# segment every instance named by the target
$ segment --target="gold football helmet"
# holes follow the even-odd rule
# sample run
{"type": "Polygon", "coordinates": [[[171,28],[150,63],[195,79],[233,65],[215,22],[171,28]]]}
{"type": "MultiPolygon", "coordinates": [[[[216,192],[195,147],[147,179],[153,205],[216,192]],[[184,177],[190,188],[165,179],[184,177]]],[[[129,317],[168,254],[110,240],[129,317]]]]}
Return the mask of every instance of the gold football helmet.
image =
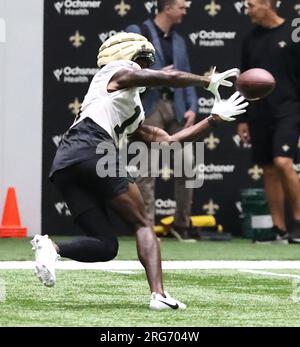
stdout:
{"type": "Polygon", "coordinates": [[[129,60],[134,61],[138,58],[144,58],[148,60],[150,65],[154,64],[155,56],[155,50],[151,42],[149,42],[144,36],[134,33],[130,33],[122,32],[112,36],[108,39],[101,45],[99,49],[99,53],[97,59],[97,65],[101,67],[111,62],[119,60],[129,60]]]}

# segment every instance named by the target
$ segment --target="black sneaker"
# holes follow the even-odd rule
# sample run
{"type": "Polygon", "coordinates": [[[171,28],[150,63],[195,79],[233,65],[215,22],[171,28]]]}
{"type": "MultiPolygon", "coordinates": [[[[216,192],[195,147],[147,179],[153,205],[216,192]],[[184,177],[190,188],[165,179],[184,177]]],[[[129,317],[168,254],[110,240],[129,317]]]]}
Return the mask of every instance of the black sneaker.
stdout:
{"type": "Polygon", "coordinates": [[[291,230],[289,234],[289,238],[288,239],[289,243],[294,244],[300,244],[300,221],[298,220],[294,220],[293,224],[291,228],[291,230]]]}
{"type": "Polygon", "coordinates": [[[285,231],[281,229],[274,225],[271,229],[262,233],[254,232],[253,240],[253,243],[262,244],[288,244],[288,233],[285,231]]]}
{"type": "Polygon", "coordinates": [[[194,238],[193,237],[191,228],[187,227],[180,227],[172,225],[169,230],[170,234],[174,236],[178,241],[183,242],[195,242],[198,241],[194,238]]]}

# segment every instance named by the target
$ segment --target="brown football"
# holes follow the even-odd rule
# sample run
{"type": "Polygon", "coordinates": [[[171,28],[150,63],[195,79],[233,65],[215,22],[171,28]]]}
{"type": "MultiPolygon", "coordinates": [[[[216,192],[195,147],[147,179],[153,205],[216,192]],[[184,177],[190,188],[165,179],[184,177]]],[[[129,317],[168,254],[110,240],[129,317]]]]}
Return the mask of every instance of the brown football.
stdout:
{"type": "Polygon", "coordinates": [[[235,86],[236,90],[247,99],[251,101],[258,100],[263,98],[269,95],[274,89],[276,85],[275,79],[271,73],[264,69],[258,68],[254,68],[248,70],[244,72],[236,79],[235,86]]]}

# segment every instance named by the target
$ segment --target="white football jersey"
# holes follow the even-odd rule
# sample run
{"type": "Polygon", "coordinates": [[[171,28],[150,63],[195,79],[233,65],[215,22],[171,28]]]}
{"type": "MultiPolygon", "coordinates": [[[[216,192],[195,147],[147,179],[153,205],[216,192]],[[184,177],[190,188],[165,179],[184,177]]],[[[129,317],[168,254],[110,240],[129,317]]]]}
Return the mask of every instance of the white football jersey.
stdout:
{"type": "Polygon", "coordinates": [[[72,127],[79,123],[82,120],[87,117],[91,118],[97,124],[107,131],[110,136],[114,139],[116,145],[118,145],[123,136],[132,134],[143,122],[145,118],[144,112],[140,97],[140,92],[144,89],[139,87],[124,89],[109,93],[107,90],[107,85],[115,73],[122,69],[136,67],[134,68],[141,69],[139,65],[131,61],[124,60],[110,63],[105,66],[97,72],[92,81],[82,104],[80,113],[73,124],[72,127]]]}

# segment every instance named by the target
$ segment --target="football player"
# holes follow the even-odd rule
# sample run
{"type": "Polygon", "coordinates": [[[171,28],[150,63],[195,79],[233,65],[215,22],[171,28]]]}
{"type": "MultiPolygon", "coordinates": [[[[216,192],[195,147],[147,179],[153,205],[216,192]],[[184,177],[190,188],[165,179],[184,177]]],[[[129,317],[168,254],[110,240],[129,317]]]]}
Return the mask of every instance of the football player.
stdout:
{"type": "MultiPolygon", "coordinates": [[[[108,206],[127,222],[136,236],[138,257],[145,269],[151,293],[150,308],[155,310],[172,309],[185,309],[186,305],[173,298],[164,290],[162,275],[160,247],[156,236],[147,218],[143,199],[137,186],[130,177],[120,175],[102,176],[97,165],[103,156],[99,151],[99,143],[106,144],[117,149],[121,138],[125,135],[132,135],[148,144],[152,142],[162,142],[166,143],[195,141],[203,131],[221,121],[233,121],[237,115],[243,114],[248,104],[237,92],[227,100],[221,100],[218,90],[219,86],[232,86],[231,82],[225,79],[239,75],[239,69],[232,69],[220,74],[214,72],[209,78],[181,71],[157,71],[149,69],[154,60],[155,47],[142,35],[131,33],[119,33],[106,40],[99,49],[98,62],[100,69],[93,79],[84,100],[79,114],[70,128],[64,135],[56,154],[49,177],[55,184],[70,208],[75,224],[79,226],[86,236],[75,238],[71,241],[54,244],[47,236],[36,235],[32,241],[36,259],[36,274],[44,285],[52,287],[55,283],[55,262],[59,254],[60,256],[83,262],[102,262],[114,259],[118,251],[118,241],[107,212],[108,206]],[[204,87],[215,95],[215,102],[210,116],[195,125],[171,135],[158,128],[143,125],[144,113],[139,93],[146,87],[157,87],[159,86],[179,87],[192,86],[204,87]]],[[[120,163],[116,162],[115,167],[119,168],[120,163]]]]}

